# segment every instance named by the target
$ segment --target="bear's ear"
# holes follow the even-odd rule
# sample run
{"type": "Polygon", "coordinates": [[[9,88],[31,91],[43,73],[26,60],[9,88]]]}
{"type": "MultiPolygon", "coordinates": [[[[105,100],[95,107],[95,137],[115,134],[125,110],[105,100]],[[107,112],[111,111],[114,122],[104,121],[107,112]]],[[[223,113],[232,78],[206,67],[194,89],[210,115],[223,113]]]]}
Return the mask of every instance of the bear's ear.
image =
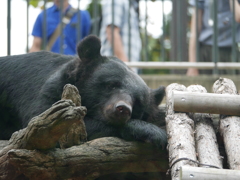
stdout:
{"type": "Polygon", "coordinates": [[[100,53],[101,44],[100,39],[96,36],[92,35],[88,35],[90,36],[85,37],[78,45],[77,49],[78,55],[82,61],[91,60],[95,59],[101,56],[100,53]]]}
{"type": "Polygon", "coordinates": [[[152,90],[151,95],[153,99],[155,105],[159,105],[163,99],[165,95],[165,87],[163,86],[161,86],[156,89],[152,90]]]}

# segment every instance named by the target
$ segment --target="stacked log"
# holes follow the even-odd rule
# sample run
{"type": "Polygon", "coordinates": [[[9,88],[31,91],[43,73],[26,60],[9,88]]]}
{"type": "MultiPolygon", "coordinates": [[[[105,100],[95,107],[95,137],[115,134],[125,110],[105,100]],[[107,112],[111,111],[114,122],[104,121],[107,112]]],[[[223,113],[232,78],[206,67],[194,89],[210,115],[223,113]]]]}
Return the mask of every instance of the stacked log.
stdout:
{"type": "MultiPolygon", "coordinates": [[[[218,147],[216,133],[213,126],[213,122],[212,117],[210,114],[206,113],[189,113],[190,117],[194,120],[195,124],[195,135],[196,151],[198,156],[199,164],[200,162],[200,167],[209,167],[222,168],[222,158],[220,155],[218,147]]],[[[199,85],[192,85],[187,87],[187,91],[192,92],[207,93],[207,91],[203,86],[199,85]]]]}
{"type": "MultiPolygon", "coordinates": [[[[226,152],[230,169],[239,170],[240,170],[240,117],[236,116],[231,116],[221,115],[220,118],[220,132],[223,137],[226,152]]],[[[215,93],[222,94],[237,95],[237,90],[235,85],[232,80],[225,78],[218,78],[220,79],[216,81],[213,86],[213,92],[215,93]]],[[[240,106],[240,102],[238,102],[238,107],[240,106]]]]}
{"type": "Polygon", "coordinates": [[[168,138],[169,163],[171,174],[172,179],[179,179],[179,172],[181,167],[184,166],[197,166],[196,161],[196,157],[194,137],[194,123],[192,119],[190,119],[186,113],[182,113],[174,112],[173,105],[174,107],[173,95],[173,91],[186,91],[186,87],[182,85],[176,84],[178,83],[174,83],[169,85],[166,89],[166,103],[167,107],[166,116],[166,127],[168,138]]]}

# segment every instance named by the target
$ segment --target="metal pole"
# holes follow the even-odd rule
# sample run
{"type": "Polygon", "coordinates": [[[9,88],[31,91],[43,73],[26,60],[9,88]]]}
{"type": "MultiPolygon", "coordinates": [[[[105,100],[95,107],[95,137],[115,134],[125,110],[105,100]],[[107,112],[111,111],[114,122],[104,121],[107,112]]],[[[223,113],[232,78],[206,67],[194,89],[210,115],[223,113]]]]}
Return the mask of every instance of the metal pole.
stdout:
{"type": "Polygon", "coordinates": [[[130,13],[131,9],[131,0],[129,0],[129,5],[128,9],[129,7],[128,16],[128,58],[130,62],[131,60],[131,11],[130,13]]]}
{"type": "Polygon", "coordinates": [[[148,18],[147,14],[148,10],[147,5],[147,0],[145,0],[145,29],[144,27],[145,32],[144,36],[146,37],[144,37],[145,41],[145,60],[143,61],[148,61],[148,41],[147,32],[148,18]]]}
{"type": "Polygon", "coordinates": [[[78,0],[78,7],[77,22],[77,40],[78,42],[82,39],[81,34],[82,34],[81,31],[81,22],[82,24],[81,20],[80,5],[80,0],[78,0]]]}
{"type": "MultiPolygon", "coordinates": [[[[236,45],[236,40],[235,42],[236,36],[236,28],[235,13],[235,1],[233,0],[232,8],[233,10],[232,24],[231,29],[232,27],[232,42],[231,57],[231,61],[233,62],[237,62],[237,56],[236,52],[237,54],[236,50],[237,52],[236,45]]],[[[232,70],[233,71],[229,72],[235,75],[236,74],[236,70],[232,70]]]]}
{"type": "Polygon", "coordinates": [[[97,33],[99,29],[98,28],[98,23],[97,18],[99,17],[98,14],[99,13],[98,10],[98,0],[94,0],[93,3],[93,19],[95,20],[93,26],[93,33],[94,35],[98,35],[98,33],[97,33]]]}
{"type": "Polygon", "coordinates": [[[198,39],[199,31],[199,22],[198,24],[199,20],[199,16],[198,11],[199,11],[198,2],[197,1],[199,0],[195,0],[196,8],[196,13],[195,11],[196,15],[196,27],[197,25],[196,30],[196,40],[197,38],[196,43],[196,55],[195,59],[196,57],[196,62],[199,62],[199,43],[198,39]]]}
{"type": "Polygon", "coordinates": [[[29,50],[29,0],[27,0],[27,38],[26,51],[27,53],[29,50]]]}
{"type": "Polygon", "coordinates": [[[111,34],[112,40],[111,38],[112,43],[111,41],[112,45],[112,55],[114,55],[114,0],[112,0],[112,21],[111,28],[112,32],[111,30],[111,34]]]}
{"type": "Polygon", "coordinates": [[[165,59],[165,49],[164,45],[165,33],[166,22],[165,21],[164,6],[164,0],[162,0],[162,15],[163,19],[162,20],[163,24],[162,29],[163,33],[161,39],[161,56],[158,56],[163,58],[159,60],[164,61],[165,59]]]}
{"type": "Polygon", "coordinates": [[[11,55],[11,0],[8,0],[7,7],[7,55],[11,55]]]}
{"type": "Polygon", "coordinates": [[[213,9],[213,15],[214,13],[213,21],[214,25],[213,23],[213,31],[214,29],[213,37],[213,41],[212,54],[212,58],[215,64],[214,70],[213,72],[214,74],[218,74],[219,73],[218,71],[217,64],[219,60],[218,47],[217,36],[218,38],[218,27],[217,29],[218,24],[217,11],[218,4],[217,0],[214,0],[213,9]]]}
{"type": "Polygon", "coordinates": [[[182,62],[182,50],[181,52],[182,46],[182,35],[183,37],[182,28],[182,23],[184,23],[180,20],[182,20],[181,17],[182,13],[181,15],[181,8],[182,10],[181,3],[183,3],[178,0],[176,0],[177,12],[177,27],[179,28],[177,32],[177,45],[178,43],[177,50],[177,55],[178,53],[177,60],[181,62],[182,62]]]}
{"type": "Polygon", "coordinates": [[[43,9],[44,7],[43,16],[43,23],[42,21],[43,25],[42,23],[43,27],[42,25],[43,39],[43,49],[46,50],[47,44],[47,19],[46,6],[47,0],[44,0],[44,2],[43,9]]]}
{"type": "Polygon", "coordinates": [[[236,62],[236,40],[235,42],[236,36],[236,28],[235,13],[235,1],[233,1],[232,7],[233,11],[232,14],[233,12],[232,23],[232,59],[231,57],[232,62],[236,62]]]}
{"type": "Polygon", "coordinates": [[[60,3],[60,23],[61,21],[60,28],[60,54],[63,54],[64,52],[63,46],[64,44],[64,31],[63,33],[64,26],[63,22],[64,12],[63,0],[61,0],[60,3]]]}

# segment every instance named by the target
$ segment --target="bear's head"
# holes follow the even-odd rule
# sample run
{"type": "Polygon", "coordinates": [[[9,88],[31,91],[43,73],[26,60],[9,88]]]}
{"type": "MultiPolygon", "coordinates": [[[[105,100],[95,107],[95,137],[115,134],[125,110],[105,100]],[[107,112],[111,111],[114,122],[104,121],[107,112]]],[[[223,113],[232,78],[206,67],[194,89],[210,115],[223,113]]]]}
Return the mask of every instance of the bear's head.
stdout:
{"type": "Polygon", "coordinates": [[[77,49],[80,60],[80,64],[76,79],[77,79],[76,85],[79,90],[82,100],[82,105],[87,107],[88,111],[86,117],[95,118],[110,124],[118,126],[123,124],[130,119],[140,119],[144,118],[147,119],[146,115],[151,114],[152,109],[159,104],[164,96],[164,87],[160,87],[159,89],[154,91],[150,89],[138,74],[133,71],[122,61],[115,57],[111,57],[101,56],[100,52],[101,44],[99,39],[95,36],[91,35],[82,40],[77,49]]]}

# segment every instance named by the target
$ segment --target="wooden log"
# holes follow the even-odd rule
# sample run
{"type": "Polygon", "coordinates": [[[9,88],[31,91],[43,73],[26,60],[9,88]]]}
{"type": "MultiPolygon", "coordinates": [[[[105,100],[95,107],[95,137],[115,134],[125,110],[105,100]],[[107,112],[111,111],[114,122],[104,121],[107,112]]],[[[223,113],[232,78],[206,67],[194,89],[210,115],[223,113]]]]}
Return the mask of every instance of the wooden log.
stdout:
{"type": "Polygon", "coordinates": [[[22,149],[8,151],[10,163],[17,167],[24,175],[26,177],[32,180],[42,180],[75,179],[88,180],[95,179],[106,174],[130,172],[166,172],[168,165],[167,153],[154,147],[150,144],[138,142],[129,142],[118,138],[110,137],[105,138],[100,138],[80,145],[65,149],[56,149],[45,152],[22,149]]]}
{"type": "MultiPolygon", "coordinates": [[[[222,158],[220,155],[218,147],[216,134],[214,130],[213,125],[212,117],[210,114],[204,113],[190,113],[189,116],[194,120],[195,124],[195,136],[196,150],[198,157],[198,159],[201,164],[200,166],[207,167],[207,165],[216,166],[214,167],[222,168],[222,158]]],[[[207,93],[207,91],[203,86],[199,85],[191,85],[187,87],[187,92],[192,92],[207,93]]]]}
{"type": "MultiPolygon", "coordinates": [[[[220,132],[223,137],[226,153],[228,158],[228,162],[230,169],[239,170],[240,170],[240,121],[240,117],[234,116],[225,116],[221,115],[220,122],[220,132]]],[[[235,85],[232,80],[225,78],[220,78],[214,83],[213,88],[214,93],[223,94],[232,94],[236,95],[237,94],[237,90],[235,85]]]]}
{"type": "Polygon", "coordinates": [[[239,180],[240,178],[240,171],[236,170],[222,169],[206,168],[196,167],[182,166],[180,172],[180,180],[239,180]]]}
{"type": "MultiPolygon", "coordinates": [[[[73,124],[79,124],[79,121],[83,119],[86,113],[86,108],[81,106],[76,107],[76,105],[70,100],[61,100],[56,103],[51,107],[47,110],[41,114],[33,118],[29,123],[27,127],[21,130],[14,133],[11,138],[8,145],[0,151],[0,177],[3,179],[13,179],[22,173],[16,169],[19,169],[9,162],[9,151],[12,149],[45,150],[48,150],[56,147],[56,145],[60,138],[70,129],[73,124]]],[[[68,92],[72,92],[70,87],[68,92]]],[[[70,142],[75,142],[74,140],[70,142]]]]}
{"type": "Polygon", "coordinates": [[[7,140],[0,140],[0,151],[4,148],[9,144],[9,141],[7,140]]]}
{"type": "MultiPolygon", "coordinates": [[[[79,145],[87,141],[87,134],[85,124],[83,118],[80,118],[77,122],[72,124],[68,131],[59,139],[59,144],[62,149],[65,148],[67,148],[75,145],[79,145]]],[[[61,100],[66,100],[70,99],[77,107],[81,107],[81,97],[77,88],[74,86],[70,84],[66,84],[64,87],[61,100]]],[[[85,108],[84,106],[83,108],[85,108]]]]}
{"type": "Polygon", "coordinates": [[[196,166],[195,161],[197,161],[196,159],[196,155],[194,137],[194,124],[193,120],[188,117],[185,113],[175,113],[173,110],[173,99],[172,92],[176,90],[181,91],[186,91],[186,87],[182,85],[176,84],[178,83],[174,83],[169,85],[166,89],[166,104],[167,106],[166,127],[168,138],[169,163],[171,174],[172,179],[179,179],[179,171],[181,166],[196,166]]]}
{"type": "Polygon", "coordinates": [[[190,92],[186,92],[174,91],[174,111],[187,112],[206,113],[217,114],[234,115],[239,116],[240,114],[240,96],[229,94],[220,94],[208,93],[190,92]]]}

